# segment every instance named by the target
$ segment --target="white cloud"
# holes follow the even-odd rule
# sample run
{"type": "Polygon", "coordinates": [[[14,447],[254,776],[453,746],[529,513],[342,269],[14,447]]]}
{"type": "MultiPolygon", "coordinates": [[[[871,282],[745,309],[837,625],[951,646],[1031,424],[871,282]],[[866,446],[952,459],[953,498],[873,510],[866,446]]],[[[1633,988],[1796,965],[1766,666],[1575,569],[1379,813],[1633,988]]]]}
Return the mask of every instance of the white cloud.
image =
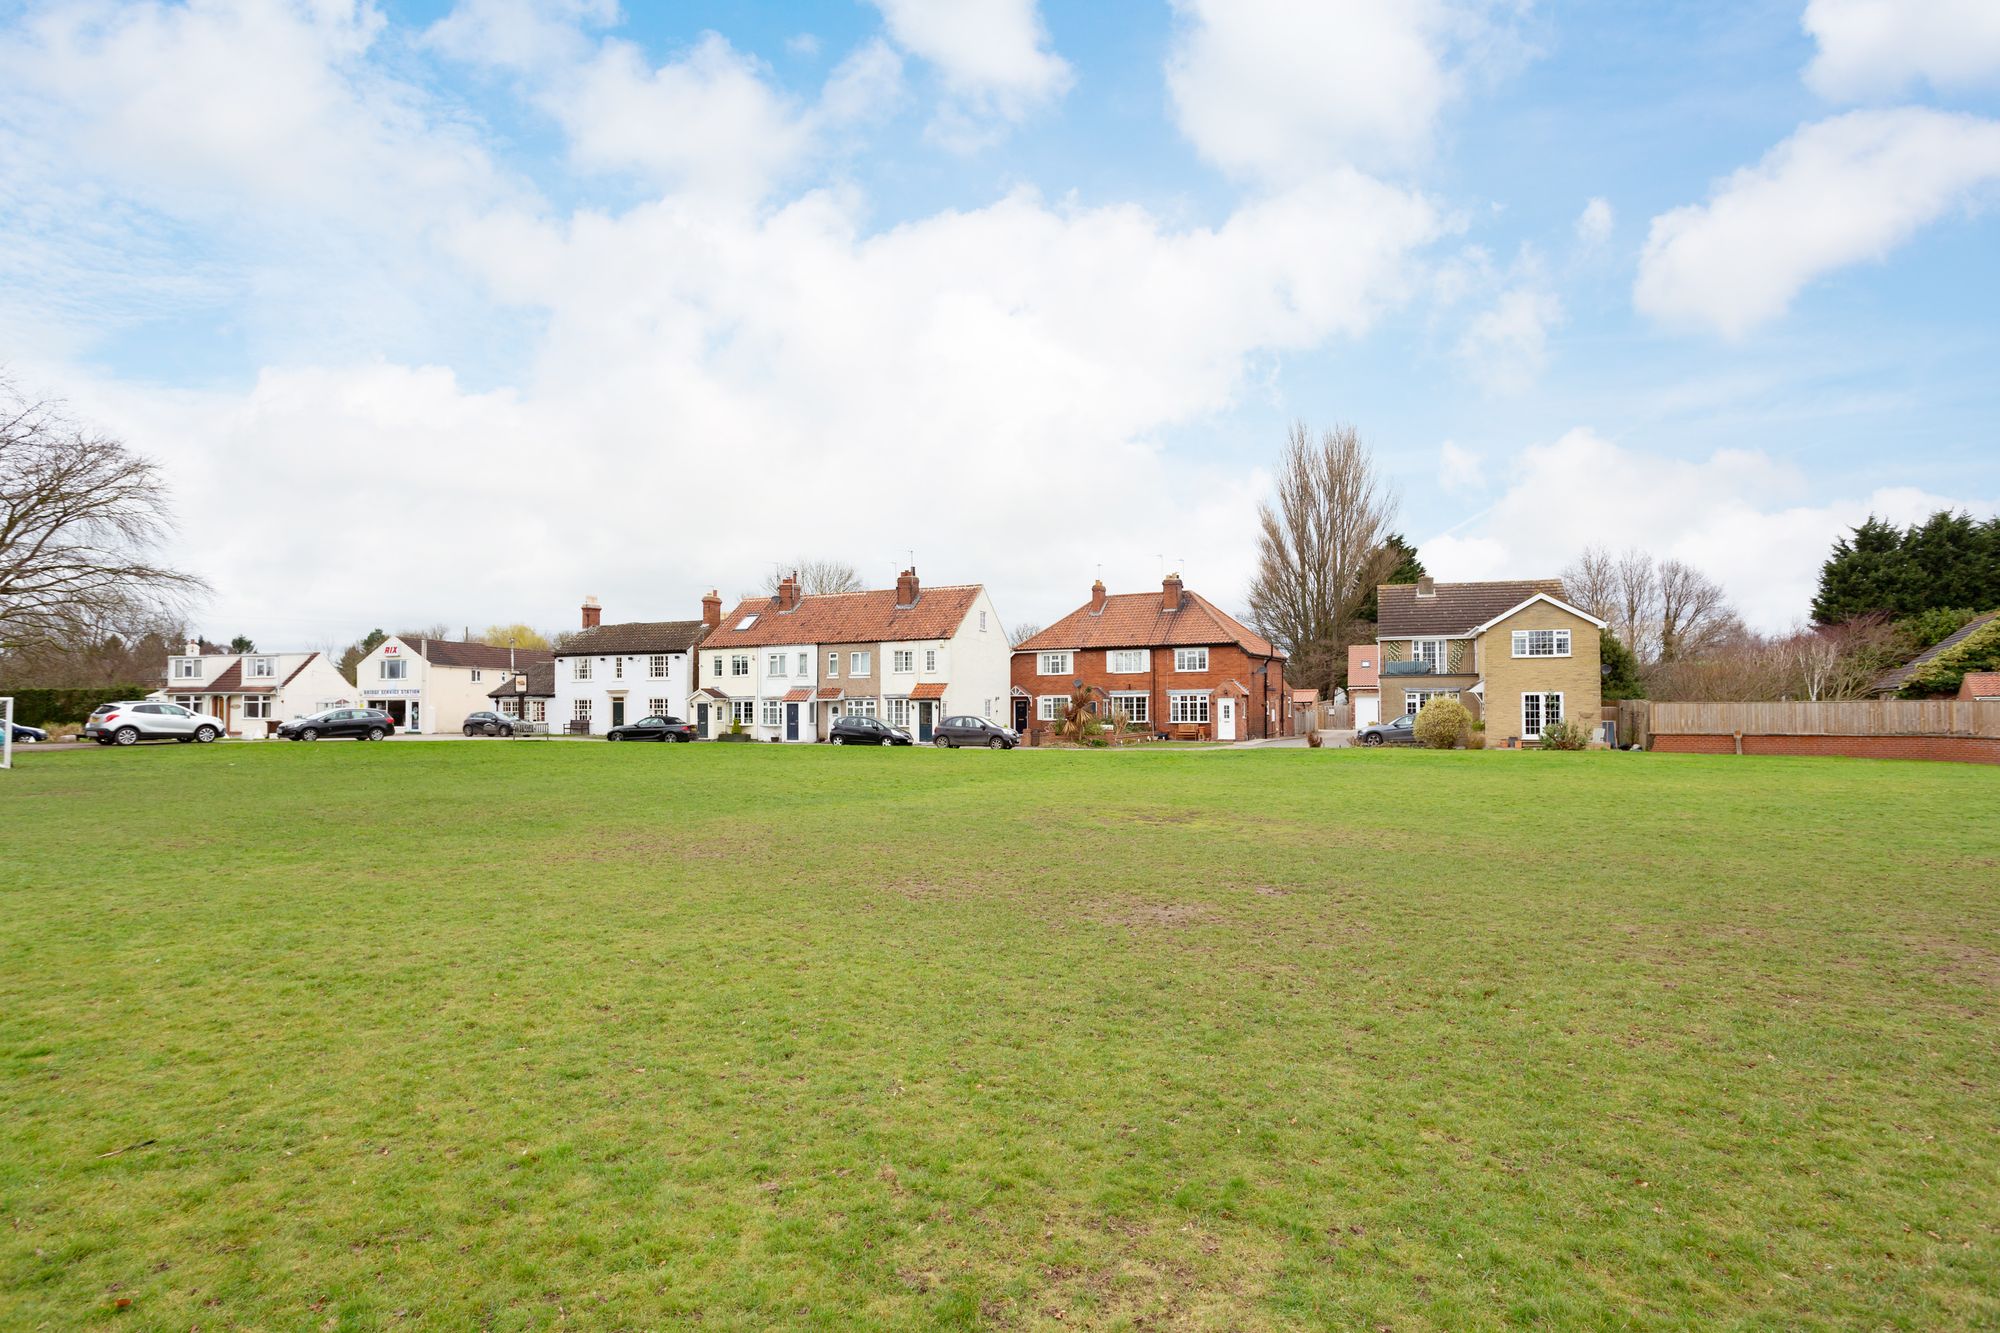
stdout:
{"type": "Polygon", "coordinates": [[[1588,246],[1601,245],[1610,238],[1615,226],[1615,215],[1611,204],[1603,197],[1592,197],[1576,219],[1575,231],[1579,241],[1588,246]]]}
{"type": "Polygon", "coordinates": [[[2000,122],[1918,108],[1852,112],[1803,127],[1754,166],[1743,168],[1720,183],[1706,204],[1681,207],[1653,219],[1633,295],[1638,309],[1668,323],[1701,325],[1733,338],[1784,313],[1800,289],[1824,274],[1864,260],[1882,258],[1920,229],[1956,207],[1974,204],[2000,176],[2000,122]]]}
{"type": "Polygon", "coordinates": [[[425,40],[456,59],[523,73],[582,60],[590,49],[584,26],[608,26],[619,19],[618,0],[458,0],[451,11],[428,30],[425,40]]]}
{"type": "Polygon", "coordinates": [[[1893,487],[1819,503],[1805,503],[1809,480],[1800,470],[1756,451],[1719,451],[1704,459],[1680,459],[1628,449],[1580,427],[1551,443],[1527,447],[1507,462],[1508,489],[1488,510],[1461,528],[1418,543],[1428,569],[1444,579],[1555,577],[1585,546],[1636,547],[1689,562],[1719,580],[1748,622],[1766,631],[1784,628],[1806,615],[1820,566],[1835,539],[1872,512],[1898,523],[1917,521],[1939,509],[1966,504],[1988,513],[1993,502],[1940,496],[1911,487],[1893,487]]]}
{"type": "Polygon", "coordinates": [[[1304,6],[1285,0],[1174,0],[1180,21],[1167,64],[1168,83],[1179,128],[1204,158],[1233,173],[1263,179],[1297,179],[1342,162],[1377,167],[1407,165],[1428,153],[1435,120],[1465,81],[1455,57],[1476,45],[1489,69],[1506,65],[1482,0],[1329,0],[1304,6]]]}
{"type": "Polygon", "coordinates": [[[1485,486],[1483,458],[1479,453],[1446,440],[1441,447],[1436,477],[1445,490],[1452,493],[1469,493],[1481,491],[1485,486]]]}
{"type": "Polygon", "coordinates": [[[1964,89],[2000,81],[2000,5],[1991,0],[1810,0],[1801,22],[1820,48],[1805,74],[1808,85],[1829,98],[1854,99],[1897,94],[1919,80],[1943,90],[1964,89]]]}
{"type": "Polygon", "coordinates": [[[1035,0],[873,0],[894,43],[934,67],[947,94],[932,125],[932,136],[954,147],[971,148],[995,138],[1000,124],[1020,121],[1040,107],[1064,95],[1075,79],[1070,64],[1048,47],[1048,35],[1035,0]]]}
{"type": "Polygon", "coordinates": [[[1531,282],[1507,288],[1491,307],[1471,317],[1457,345],[1456,353],[1482,385],[1497,392],[1515,392],[1531,384],[1546,364],[1549,333],[1565,318],[1562,303],[1554,294],[1531,282]]]}

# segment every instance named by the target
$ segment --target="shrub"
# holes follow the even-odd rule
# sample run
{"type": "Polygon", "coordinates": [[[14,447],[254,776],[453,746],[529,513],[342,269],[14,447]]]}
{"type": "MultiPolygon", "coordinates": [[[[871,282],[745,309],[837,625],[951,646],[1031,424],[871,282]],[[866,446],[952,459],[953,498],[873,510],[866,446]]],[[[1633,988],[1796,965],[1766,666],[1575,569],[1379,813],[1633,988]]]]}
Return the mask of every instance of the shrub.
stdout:
{"type": "Polygon", "coordinates": [[[1541,733],[1540,744],[1542,749],[1559,750],[1584,750],[1590,742],[1590,729],[1580,722],[1568,719],[1544,725],[1541,733]]]}
{"type": "Polygon", "coordinates": [[[163,687],[158,682],[151,684],[133,684],[69,688],[11,687],[0,683],[0,695],[12,695],[15,700],[15,721],[21,724],[45,728],[53,724],[73,723],[80,726],[101,703],[141,699],[163,687]]]}
{"type": "Polygon", "coordinates": [[[1309,748],[1321,748],[1324,743],[1322,738],[1316,729],[1309,729],[1306,734],[1306,738],[1309,748]]]}
{"type": "Polygon", "coordinates": [[[742,735],[744,730],[742,722],[738,719],[732,719],[729,728],[729,735],[742,735]]]}
{"type": "Polygon", "coordinates": [[[1902,698],[1919,698],[1956,695],[1965,674],[1970,672],[2000,669],[2000,615],[1996,615],[1972,634],[1919,668],[1900,691],[1902,698]]]}
{"type": "Polygon", "coordinates": [[[1464,705],[1455,699],[1434,698],[1425,703],[1417,715],[1413,728],[1416,741],[1427,748],[1438,749],[1451,749],[1464,742],[1470,731],[1472,718],[1464,705]]]}

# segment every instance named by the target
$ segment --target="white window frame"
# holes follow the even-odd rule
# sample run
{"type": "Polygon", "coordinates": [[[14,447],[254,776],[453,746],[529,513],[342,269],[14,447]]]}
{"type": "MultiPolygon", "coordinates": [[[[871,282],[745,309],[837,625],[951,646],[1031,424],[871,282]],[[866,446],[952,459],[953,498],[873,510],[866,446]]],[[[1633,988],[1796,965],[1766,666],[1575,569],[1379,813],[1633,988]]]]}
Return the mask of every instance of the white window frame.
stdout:
{"type": "Polygon", "coordinates": [[[612,658],[613,672],[613,679],[621,679],[624,677],[624,668],[625,658],[622,656],[615,656],[612,658]]]}
{"type": "Polygon", "coordinates": [[[924,651],[924,672],[931,675],[938,670],[938,650],[934,648],[929,648],[924,651]]]}
{"type": "Polygon", "coordinates": [[[902,695],[886,699],[886,711],[888,724],[895,727],[908,726],[910,700],[902,695]]]}
{"type": "Polygon", "coordinates": [[[798,679],[807,680],[811,679],[811,660],[812,654],[808,651],[800,651],[797,655],[797,668],[796,675],[798,679]]]}
{"type": "Polygon", "coordinates": [[[915,651],[910,649],[893,649],[890,669],[893,674],[912,674],[915,670],[915,651]]]}
{"type": "Polygon", "coordinates": [[[648,674],[650,679],[661,680],[666,679],[669,673],[669,654],[657,653],[649,656],[648,674]]]}
{"type": "Polygon", "coordinates": [[[582,697],[574,700],[573,711],[573,720],[588,724],[592,723],[593,700],[589,697],[582,697]]]}
{"type": "Polygon", "coordinates": [[[670,701],[664,698],[650,698],[648,702],[648,715],[665,718],[671,716],[669,705],[670,701]]]}
{"type": "Polygon", "coordinates": [[[1110,696],[1110,706],[1114,712],[1123,711],[1131,722],[1150,725],[1150,694],[1143,691],[1114,691],[1110,696]]]}
{"type": "Polygon", "coordinates": [[[1539,739],[1545,727],[1551,723],[1560,723],[1565,719],[1564,692],[1558,691],[1523,692],[1521,699],[1521,715],[1522,739],[1539,739]],[[1528,702],[1531,698],[1536,701],[1537,720],[1534,729],[1530,730],[1528,724],[1528,702]],[[1551,700],[1554,704],[1553,711],[1549,707],[1551,700]]]}
{"type": "Polygon", "coordinates": [[[1512,656],[1516,658],[1564,658],[1572,656],[1572,632],[1567,629],[1512,630],[1511,639],[1512,656]]]}
{"type": "Polygon", "coordinates": [[[1411,645],[1411,661],[1424,663],[1430,666],[1431,674],[1445,674],[1449,665],[1449,653],[1448,640],[1442,637],[1412,638],[1411,645]]]}
{"type": "Polygon", "coordinates": [[[1047,676],[1069,675],[1073,673],[1073,654],[1068,651],[1050,651],[1038,653],[1037,674],[1047,676]]]}
{"type": "Polygon", "coordinates": [[[719,680],[725,675],[725,657],[720,654],[714,654],[712,658],[713,677],[719,680]]]}
{"type": "Polygon", "coordinates": [[[1169,723],[1177,725],[1199,725],[1209,723],[1211,715],[1211,691],[1170,691],[1168,695],[1169,711],[1169,723]]]}
{"type": "Polygon", "coordinates": [[[1174,669],[1176,673],[1206,673],[1209,669],[1209,649],[1205,647],[1175,648],[1175,664],[1174,669]]]}
{"type": "Polygon", "coordinates": [[[1460,698],[1462,691],[1455,689],[1446,690],[1405,690],[1405,715],[1413,717],[1421,710],[1422,706],[1433,698],[1445,698],[1456,699],[1460,698]]]}
{"type": "Polygon", "coordinates": [[[274,659],[267,656],[249,657],[244,675],[248,678],[257,679],[274,679],[276,674],[274,659]]]}
{"type": "Polygon", "coordinates": [[[1069,696],[1065,695],[1044,695],[1037,698],[1037,721],[1061,721],[1069,696]]]}
{"type": "Polygon", "coordinates": [[[756,700],[746,699],[729,699],[729,720],[733,723],[740,723],[745,726],[755,725],[756,700]]]}
{"type": "Polygon", "coordinates": [[[834,651],[827,654],[826,678],[835,679],[840,678],[840,652],[834,651]]]}
{"type": "Polygon", "coordinates": [[[852,651],[849,657],[849,676],[854,677],[869,677],[872,673],[872,651],[852,651]]]}
{"type": "Polygon", "coordinates": [[[787,676],[787,654],[780,652],[767,653],[766,675],[770,677],[782,678],[787,676]]]}
{"type": "Polygon", "coordinates": [[[783,701],[776,697],[763,699],[762,704],[762,724],[768,727],[781,727],[783,723],[783,701]]]}
{"type": "Polygon", "coordinates": [[[747,677],[751,675],[751,666],[752,658],[750,654],[734,654],[731,658],[731,667],[729,673],[731,677],[747,677]]]}
{"type": "Polygon", "coordinates": [[[982,633],[986,632],[988,627],[988,613],[982,609],[979,614],[979,628],[982,633]]]}
{"type": "Polygon", "coordinates": [[[473,668],[470,673],[470,678],[472,682],[481,682],[483,679],[483,673],[481,669],[473,668]]]}
{"type": "Polygon", "coordinates": [[[577,681],[588,681],[592,679],[592,659],[585,657],[573,658],[573,679],[577,681]]]}
{"type": "Polygon", "coordinates": [[[1143,674],[1147,669],[1148,650],[1143,649],[1117,649],[1106,651],[1106,669],[1109,674],[1143,674]]]}
{"type": "Polygon", "coordinates": [[[178,657],[174,659],[174,678],[178,680],[183,679],[199,679],[201,674],[200,658],[178,657]]]}
{"type": "Polygon", "coordinates": [[[247,720],[269,721],[272,716],[272,698],[267,695],[247,695],[242,697],[240,712],[241,717],[247,720]]]}
{"type": "Polygon", "coordinates": [[[877,700],[873,698],[852,698],[844,701],[844,711],[847,716],[860,716],[875,717],[877,713],[877,700]]]}
{"type": "Polygon", "coordinates": [[[386,680],[399,680],[407,678],[408,659],[399,658],[383,658],[378,660],[379,678],[386,680]]]}

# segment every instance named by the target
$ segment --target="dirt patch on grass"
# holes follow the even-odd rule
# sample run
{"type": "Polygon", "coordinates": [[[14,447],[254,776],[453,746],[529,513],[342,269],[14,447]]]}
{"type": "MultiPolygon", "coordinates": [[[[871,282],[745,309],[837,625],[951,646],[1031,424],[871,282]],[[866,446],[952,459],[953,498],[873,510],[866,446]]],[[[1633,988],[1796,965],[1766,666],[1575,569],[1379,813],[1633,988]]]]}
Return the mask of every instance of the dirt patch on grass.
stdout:
{"type": "Polygon", "coordinates": [[[1220,917],[1215,908],[1206,903],[1149,903],[1129,900],[1106,906],[1091,916],[1100,924],[1133,928],[1179,928],[1218,921],[1220,917]]]}
{"type": "Polygon", "coordinates": [[[1909,940],[1910,946],[1933,959],[1941,979],[1954,984],[1975,984],[2000,990],[2000,952],[1952,939],[1920,937],[1909,940]]]}
{"type": "Polygon", "coordinates": [[[769,846],[736,832],[705,834],[663,830],[613,830],[590,834],[577,845],[550,849],[543,854],[550,863],[602,863],[626,861],[643,863],[651,861],[757,863],[769,859],[771,852],[769,846]]]}

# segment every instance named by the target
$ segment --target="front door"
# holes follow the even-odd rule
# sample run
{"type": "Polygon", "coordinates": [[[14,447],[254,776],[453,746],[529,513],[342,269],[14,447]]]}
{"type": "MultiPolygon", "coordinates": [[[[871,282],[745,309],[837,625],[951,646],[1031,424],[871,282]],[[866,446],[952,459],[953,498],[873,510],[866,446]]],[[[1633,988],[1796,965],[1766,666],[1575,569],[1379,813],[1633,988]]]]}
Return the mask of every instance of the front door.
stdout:
{"type": "Polygon", "coordinates": [[[408,731],[420,733],[422,729],[421,724],[419,702],[411,699],[408,704],[408,731]]]}
{"type": "Polygon", "coordinates": [[[706,703],[698,703],[696,709],[696,722],[697,734],[704,739],[709,739],[709,726],[710,706],[706,703]]]}
{"type": "Polygon", "coordinates": [[[625,700],[621,698],[613,698],[611,702],[610,719],[610,725],[616,727],[624,724],[625,700]]]}
{"type": "Polygon", "coordinates": [[[935,726],[935,704],[930,701],[918,701],[917,741],[928,742],[933,739],[935,726]]]}
{"type": "Polygon", "coordinates": [[[1236,701],[1233,697],[1223,696],[1218,702],[1217,739],[1222,740],[1234,740],[1236,736],[1236,701]]]}
{"type": "Polygon", "coordinates": [[[1013,730],[1018,734],[1025,734],[1028,728],[1029,717],[1028,700],[1024,698],[1018,698],[1014,700],[1013,715],[1014,719],[1013,730]]]}
{"type": "Polygon", "coordinates": [[[785,739],[789,741],[796,741],[799,737],[799,704],[789,702],[786,706],[785,721],[785,739]]]}

